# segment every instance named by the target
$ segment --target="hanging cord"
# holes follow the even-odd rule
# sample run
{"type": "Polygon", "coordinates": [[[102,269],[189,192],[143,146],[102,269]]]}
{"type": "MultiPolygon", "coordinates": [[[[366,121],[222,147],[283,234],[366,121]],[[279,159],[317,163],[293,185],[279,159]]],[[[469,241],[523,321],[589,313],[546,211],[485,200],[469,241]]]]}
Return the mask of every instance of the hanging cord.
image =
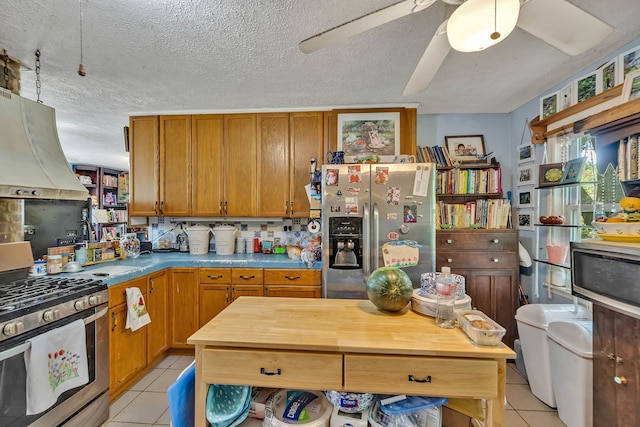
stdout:
{"type": "Polygon", "coordinates": [[[78,70],[78,74],[83,77],[86,76],[86,72],[84,68],[83,61],[83,19],[82,0],[79,0],[80,20],[80,62],[78,70]]]}
{"type": "Polygon", "coordinates": [[[9,57],[6,50],[4,50],[2,55],[0,55],[0,57],[4,62],[4,86],[2,86],[6,89],[9,89],[9,74],[8,61],[9,57]]]}
{"type": "Polygon", "coordinates": [[[494,0],[494,31],[490,36],[490,38],[493,40],[497,40],[499,37],[500,39],[500,34],[497,30],[497,0],[494,0]]]}
{"type": "Polygon", "coordinates": [[[42,104],[42,100],[40,99],[41,91],[40,71],[41,65],[40,60],[40,56],[41,54],[39,50],[36,50],[35,54],[36,58],[35,62],[36,80],[36,84],[37,102],[42,104]]]}

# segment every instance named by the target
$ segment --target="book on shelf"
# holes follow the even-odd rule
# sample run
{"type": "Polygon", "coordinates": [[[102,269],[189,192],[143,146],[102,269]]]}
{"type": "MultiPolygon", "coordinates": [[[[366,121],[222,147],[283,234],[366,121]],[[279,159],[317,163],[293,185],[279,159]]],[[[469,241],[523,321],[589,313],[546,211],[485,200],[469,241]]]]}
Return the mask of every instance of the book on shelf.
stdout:
{"type": "Polygon", "coordinates": [[[476,199],[478,200],[469,201],[462,203],[453,203],[441,201],[437,201],[437,225],[446,224],[453,228],[464,228],[501,229],[512,228],[511,207],[510,203],[508,199],[476,199]]]}
{"type": "Polygon", "coordinates": [[[442,195],[454,194],[458,195],[471,194],[500,194],[502,190],[501,187],[501,169],[498,167],[483,169],[469,169],[459,168],[439,171],[436,180],[436,190],[437,194],[442,195]]]}
{"type": "Polygon", "coordinates": [[[632,180],[640,178],[640,156],[638,152],[640,144],[640,134],[636,134],[620,140],[618,144],[618,178],[622,181],[632,180]]]}
{"type": "Polygon", "coordinates": [[[430,147],[426,146],[422,147],[418,146],[417,149],[417,158],[418,162],[436,163],[437,167],[452,167],[453,163],[451,159],[447,149],[443,146],[434,146],[430,147]]]}

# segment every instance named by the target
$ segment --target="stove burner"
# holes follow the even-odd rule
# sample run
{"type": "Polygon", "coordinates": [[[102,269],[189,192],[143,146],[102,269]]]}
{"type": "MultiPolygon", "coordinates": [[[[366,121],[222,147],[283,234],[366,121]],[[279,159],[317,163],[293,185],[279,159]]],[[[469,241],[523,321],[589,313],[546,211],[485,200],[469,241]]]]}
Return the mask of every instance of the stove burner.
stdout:
{"type": "Polygon", "coordinates": [[[7,313],[19,309],[24,309],[38,305],[80,296],[90,293],[101,287],[106,289],[106,285],[101,280],[92,278],[40,277],[17,280],[9,283],[0,284],[0,313],[7,313]]]}

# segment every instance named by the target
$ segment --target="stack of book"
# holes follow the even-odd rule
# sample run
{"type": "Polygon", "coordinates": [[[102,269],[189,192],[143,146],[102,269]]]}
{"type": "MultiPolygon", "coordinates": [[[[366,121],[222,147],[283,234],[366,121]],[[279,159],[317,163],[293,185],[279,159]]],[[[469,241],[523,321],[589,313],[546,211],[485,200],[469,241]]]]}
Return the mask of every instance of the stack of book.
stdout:
{"type": "Polygon", "coordinates": [[[632,180],[640,178],[640,164],[639,166],[640,156],[638,156],[638,147],[640,138],[640,134],[636,134],[623,139],[619,141],[618,150],[618,176],[621,181],[632,180]]]}
{"type": "Polygon", "coordinates": [[[417,146],[417,161],[423,163],[436,163],[438,167],[453,167],[453,162],[445,146],[421,147],[417,146]]]}

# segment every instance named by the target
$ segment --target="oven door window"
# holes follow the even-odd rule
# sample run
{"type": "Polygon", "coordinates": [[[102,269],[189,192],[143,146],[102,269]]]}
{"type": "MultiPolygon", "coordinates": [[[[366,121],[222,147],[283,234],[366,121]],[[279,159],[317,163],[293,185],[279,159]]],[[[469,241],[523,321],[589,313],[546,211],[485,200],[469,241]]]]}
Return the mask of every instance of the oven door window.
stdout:
{"type": "MultiPolygon", "coordinates": [[[[24,350],[9,357],[3,357],[35,335],[45,332],[44,328],[29,333],[24,337],[20,336],[20,341],[12,343],[12,347],[8,348],[4,344],[0,356],[0,426],[13,427],[26,427],[33,423],[54,408],[81,390],[84,386],[71,389],[60,395],[55,405],[40,414],[26,416],[26,383],[27,375],[24,358],[24,350]]],[[[95,354],[96,348],[95,329],[95,321],[85,325],[87,356],[89,375],[89,384],[95,380],[95,354]]],[[[66,318],[65,324],[75,319],[66,318]]],[[[61,326],[53,324],[48,329],[61,326]]]]}

